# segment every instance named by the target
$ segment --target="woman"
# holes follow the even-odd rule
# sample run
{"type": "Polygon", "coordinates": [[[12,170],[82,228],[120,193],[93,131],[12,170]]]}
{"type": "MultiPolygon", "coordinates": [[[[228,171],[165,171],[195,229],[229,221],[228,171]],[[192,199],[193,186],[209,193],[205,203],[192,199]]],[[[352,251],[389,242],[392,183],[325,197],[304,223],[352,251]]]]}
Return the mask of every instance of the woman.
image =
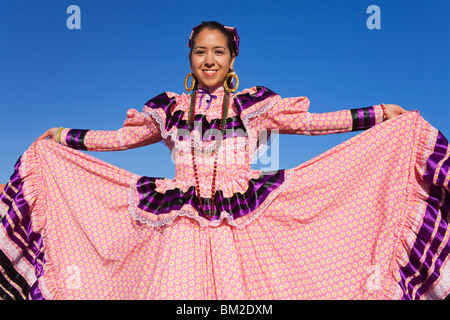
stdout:
{"type": "Polygon", "coordinates": [[[239,38],[236,30],[214,22],[206,22],[194,28],[189,41],[191,73],[184,81],[189,94],[164,93],[148,101],[143,111],[129,110],[123,128],[116,131],[101,131],[51,128],[18,160],[15,172],[0,199],[3,212],[1,242],[2,254],[3,298],[60,299],[395,299],[444,298],[448,293],[448,229],[447,225],[449,148],[446,139],[418,115],[391,104],[320,114],[308,113],[309,100],[305,97],[283,99],[268,88],[255,87],[236,93],[239,78],[232,72],[239,49],[239,38]],[[296,168],[266,172],[250,169],[250,159],[260,148],[261,132],[275,130],[287,134],[325,134],[370,129],[296,168]],[[171,149],[176,166],[176,176],[173,180],[138,176],[75,150],[105,151],[128,149],[162,141],[171,149]]]}

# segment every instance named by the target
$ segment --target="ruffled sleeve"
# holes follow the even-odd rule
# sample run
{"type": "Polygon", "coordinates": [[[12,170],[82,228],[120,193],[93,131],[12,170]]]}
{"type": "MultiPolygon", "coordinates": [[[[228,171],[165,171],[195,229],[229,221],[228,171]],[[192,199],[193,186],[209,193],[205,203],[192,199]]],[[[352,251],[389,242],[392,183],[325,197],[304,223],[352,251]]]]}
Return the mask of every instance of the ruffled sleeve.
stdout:
{"type": "Polygon", "coordinates": [[[184,119],[185,110],[186,106],[189,106],[189,96],[186,94],[179,95],[171,92],[165,92],[149,100],[145,105],[143,111],[144,115],[154,120],[160,130],[162,138],[168,140],[172,139],[177,141],[177,135],[179,130],[183,131],[188,129],[186,119],[184,119]]]}
{"type": "Polygon", "coordinates": [[[243,94],[242,97],[237,99],[243,117],[246,121],[248,126],[258,130],[277,130],[283,134],[323,135],[328,134],[364,130],[382,122],[383,111],[380,105],[368,106],[370,107],[323,113],[312,113],[308,112],[310,102],[308,98],[304,96],[289,98],[282,98],[277,94],[264,87],[254,87],[243,94]],[[244,101],[239,103],[240,99],[244,101]]]}
{"type": "Polygon", "coordinates": [[[154,120],[134,109],[127,110],[127,117],[122,128],[112,131],[92,130],[70,129],[64,129],[61,133],[60,143],[61,143],[74,149],[92,151],[115,151],[131,149],[147,145],[161,141],[162,137],[158,126],[154,120]]]}

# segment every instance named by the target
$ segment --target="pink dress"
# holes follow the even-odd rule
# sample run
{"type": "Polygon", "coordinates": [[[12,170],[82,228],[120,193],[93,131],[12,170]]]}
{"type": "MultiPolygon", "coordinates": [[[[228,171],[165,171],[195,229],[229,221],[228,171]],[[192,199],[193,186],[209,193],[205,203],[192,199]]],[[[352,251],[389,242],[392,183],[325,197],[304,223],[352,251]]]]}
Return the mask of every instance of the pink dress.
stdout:
{"type": "Polygon", "coordinates": [[[305,97],[283,99],[265,87],[254,87],[233,95],[227,119],[225,136],[218,152],[215,201],[210,200],[214,161],[212,135],[220,124],[224,92],[222,88],[196,95],[194,131],[186,131],[190,94],[163,93],[147,102],[142,112],[130,109],[123,128],[113,131],[64,129],[61,136],[64,146],[48,140],[37,140],[18,160],[14,172],[0,197],[1,226],[0,231],[0,298],[8,299],[443,299],[449,294],[450,284],[448,211],[450,207],[450,149],[446,138],[422,118],[416,110],[382,123],[382,108],[378,106],[319,114],[308,113],[309,100],[305,97]],[[363,129],[367,130],[320,155],[292,169],[264,172],[252,169],[250,163],[265,147],[266,132],[315,135],[348,132],[363,129]],[[154,178],[137,175],[97,159],[76,149],[96,151],[124,150],[162,141],[170,148],[176,171],[175,179],[154,178]],[[215,214],[209,218],[199,208],[190,149],[191,138],[195,147],[201,194],[206,208],[214,209],[215,214]]]}

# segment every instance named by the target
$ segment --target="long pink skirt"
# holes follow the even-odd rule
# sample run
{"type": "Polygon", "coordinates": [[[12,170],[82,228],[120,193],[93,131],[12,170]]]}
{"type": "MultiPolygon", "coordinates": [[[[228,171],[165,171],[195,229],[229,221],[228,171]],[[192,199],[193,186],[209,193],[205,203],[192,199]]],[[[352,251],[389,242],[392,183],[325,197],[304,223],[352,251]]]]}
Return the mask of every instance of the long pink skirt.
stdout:
{"type": "Polygon", "coordinates": [[[179,216],[171,224],[164,227],[151,227],[133,219],[133,191],[136,175],[83,153],[46,140],[34,143],[17,162],[14,173],[0,197],[1,226],[0,231],[0,297],[4,299],[432,299],[442,299],[450,293],[450,281],[448,212],[450,208],[449,180],[450,148],[444,136],[414,111],[367,130],[302,165],[286,171],[290,177],[276,197],[266,199],[265,211],[242,229],[225,222],[216,227],[200,225],[198,221],[186,216],[179,216]]]}

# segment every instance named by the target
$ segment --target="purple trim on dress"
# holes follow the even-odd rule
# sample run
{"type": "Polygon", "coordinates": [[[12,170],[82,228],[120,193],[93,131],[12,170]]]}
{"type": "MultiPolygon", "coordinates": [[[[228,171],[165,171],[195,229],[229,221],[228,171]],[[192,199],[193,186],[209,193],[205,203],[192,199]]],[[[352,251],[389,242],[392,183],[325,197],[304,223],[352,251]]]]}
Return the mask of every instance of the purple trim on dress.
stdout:
{"type": "MultiPolygon", "coordinates": [[[[33,266],[37,279],[44,275],[43,265],[45,264],[45,257],[43,247],[43,239],[41,235],[33,231],[31,217],[30,207],[25,199],[23,191],[23,182],[19,173],[19,168],[21,164],[21,158],[16,163],[14,172],[0,197],[0,201],[8,206],[8,210],[7,215],[2,218],[1,222],[1,226],[5,229],[10,241],[16,245],[21,251],[22,256],[33,266]],[[12,200],[10,200],[3,194],[7,194],[12,200]],[[9,221],[12,221],[12,226],[9,221]]],[[[38,280],[34,283],[28,283],[28,287],[22,287],[25,296],[32,299],[44,299],[42,294],[38,288],[38,280]]],[[[3,266],[4,269],[8,268],[10,270],[14,268],[14,264],[7,266],[3,266]]]]}
{"type": "MultiPolygon", "coordinates": [[[[220,218],[220,213],[224,211],[228,212],[234,219],[247,215],[257,209],[269,195],[273,191],[279,187],[285,181],[285,173],[283,169],[273,174],[263,174],[257,179],[250,179],[248,190],[244,193],[235,193],[229,198],[224,198],[222,190],[216,191],[214,206],[216,213],[210,220],[216,220],[220,218]]],[[[191,205],[198,213],[203,218],[208,219],[201,211],[195,191],[194,186],[190,187],[185,193],[177,188],[161,193],[155,190],[157,178],[141,177],[137,182],[137,188],[139,201],[138,208],[152,214],[157,215],[171,212],[173,210],[179,210],[186,205],[191,205]]],[[[211,198],[203,198],[204,209],[209,212],[212,208],[211,198]]]]}
{"type": "Polygon", "coordinates": [[[29,293],[30,300],[45,300],[44,295],[43,297],[41,290],[40,292],[39,283],[37,280],[31,287],[29,293]]]}
{"type": "MultiPolygon", "coordinates": [[[[276,93],[264,87],[258,86],[253,94],[247,93],[234,96],[234,103],[238,113],[238,116],[227,118],[226,125],[226,133],[223,139],[231,138],[239,136],[242,136],[242,132],[246,134],[246,129],[240,117],[241,113],[246,109],[257,103],[261,102],[270,97],[276,95],[276,93]]],[[[189,140],[189,134],[187,121],[182,119],[186,111],[178,110],[172,114],[171,109],[176,103],[176,97],[170,98],[165,92],[148,101],[145,105],[149,108],[154,109],[162,109],[166,116],[164,127],[168,133],[174,126],[179,130],[177,140],[189,140]]],[[[219,133],[221,119],[214,119],[209,122],[204,114],[196,114],[194,117],[194,123],[193,130],[201,132],[202,141],[210,141],[215,139],[219,133]]],[[[203,97],[203,92],[201,92],[203,97]]]]}
{"type": "MultiPolygon", "coordinates": [[[[210,123],[206,118],[206,116],[202,114],[195,115],[194,121],[193,130],[198,131],[201,135],[202,141],[210,141],[218,139],[220,140],[222,134],[220,130],[221,119],[213,119],[210,123]]],[[[221,139],[225,139],[237,137],[245,137],[247,133],[244,125],[242,121],[237,115],[226,120],[225,131],[224,135],[221,139]]],[[[187,129],[187,122],[184,120],[180,123],[181,131],[178,125],[177,140],[181,140],[185,141],[189,140],[190,135],[187,129]]]]}
{"type": "Polygon", "coordinates": [[[259,86],[257,86],[256,89],[257,90],[254,94],[246,93],[237,95],[234,97],[235,105],[239,115],[246,109],[257,103],[261,102],[270,97],[277,95],[276,93],[265,87],[259,86]]]}
{"type": "Polygon", "coordinates": [[[359,125],[358,130],[363,130],[364,128],[365,118],[364,113],[364,109],[357,109],[358,114],[359,118],[359,125]]]}
{"type": "Polygon", "coordinates": [[[375,110],[373,106],[371,106],[368,111],[369,111],[370,127],[373,127],[376,123],[376,115],[375,110]]]}
{"type": "Polygon", "coordinates": [[[372,127],[376,124],[376,115],[375,110],[373,106],[368,106],[370,107],[355,109],[350,109],[352,118],[352,131],[356,131],[368,129],[372,127]]]}
{"type": "MultiPolygon", "coordinates": [[[[403,299],[418,299],[430,289],[440,275],[440,270],[450,251],[450,244],[447,242],[439,255],[436,257],[439,247],[443,244],[445,233],[448,227],[447,217],[450,206],[450,193],[439,185],[433,184],[433,178],[436,172],[438,163],[442,160],[446,153],[448,146],[448,141],[439,131],[434,150],[427,160],[427,170],[423,177],[424,181],[431,185],[427,201],[427,205],[423,221],[414,244],[411,250],[408,264],[403,267],[399,270],[401,277],[399,284],[404,293],[403,299]],[[435,226],[439,219],[439,223],[436,234],[432,239],[435,226]],[[412,296],[413,288],[420,285],[416,292],[415,296],[412,296]],[[407,284],[407,279],[417,273],[419,274],[411,278],[407,284]],[[429,276],[428,273],[433,267],[433,271],[429,276]],[[426,257],[422,263],[420,261],[422,257],[426,257]],[[425,253],[425,250],[429,243],[429,248],[425,253]],[[434,266],[432,260],[435,259],[434,266]],[[441,200],[445,197],[445,201],[441,200]]],[[[440,168],[440,173],[449,171],[449,164],[445,164],[440,168]]]]}
{"type": "Polygon", "coordinates": [[[163,93],[148,101],[145,105],[150,108],[152,109],[156,109],[161,108],[166,114],[170,114],[170,108],[174,105],[176,104],[176,98],[171,98],[166,94],[168,93],[163,93]]]}
{"type": "MultiPolygon", "coordinates": [[[[172,106],[176,104],[176,99],[168,97],[167,93],[164,93],[146,102],[146,106],[153,109],[162,109],[166,115],[164,127],[167,132],[176,127],[178,131],[177,134],[177,140],[182,141],[188,141],[190,136],[188,129],[188,122],[182,119],[186,111],[178,110],[173,113],[170,110],[172,106]]],[[[212,119],[210,123],[204,114],[196,114],[194,117],[193,131],[198,131],[201,135],[202,141],[208,141],[215,140],[221,136],[221,132],[219,130],[222,119],[212,119]]],[[[245,135],[246,131],[245,127],[239,116],[235,116],[226,119],[225,132],[223,139],[238,137],[245,135]]]]}
{"type": "MultiPolygon", "coordinates": [[[[445,157],[448,145],[448,141],[443,134],[439,132],[436,141],[435,148],[433,152],[430,156],[427,161],[427,167],[426,172],[423,177],[424,181],[430,184],[434,184],[433,183],[434,176],[437,169],[438,163],[445,157]]],[[[442,173],[442,168],[441,171],[442,173]]]]}
{"type": "Polygon", "coordinates": [[[43,252],[41,252],[43,243],[42,238],[40,235],[32,231],[31,218],[29,212],[29,206],[24,197],[22,188],[20,188],[14,199],[14,202],[20,212],[16,212],[12,204],[9,208],[8,213],[9,219],[2,219],[2,227],[6,230],[9,237],[23,252],[23,256],[35,267],[37,277],[41,276],[44,272],[41,264],[45,263],[43,252]],[[13,224],[12,226],[8,220],[12,220],[13,224]]]}
{"type": "Polygon", "coordinates": [[[74,149],[81,150],[87,150],[87,148],[85,144],[85,137],[87,133],[90,130],[78,129],[70,129],[67,134],[66,137],[65,141],[67,146],[74,149]]]}
{"type": "MultiPolygon", "coordinates": [[[[441,214],[441,221],[440,219],[438,230],[431,244],[429,251],[427,251],[426,258],[423,264],[428,267],[428,266],[432,265],[432,260],[437,253],[439,246],[443,243],[445,234],[448,227],[448,210],[444,206],[448,207],[450,204],[450,198],[448,198],[450,195],[447,191],[447,197],[445,202],[443,207],[440,208],[441,214]]],[[[435,261],[435,266],[433,272],[422,285],[417,291],[416,298],[419,299],[421,295],[426,293],[434,283],[440,276],[440,272],[441,268],[447,257],[450,252],[450,246],[447,242],[438,257],[435,261]]],[[[422,279],[427,277],[427,273],[422,269],[419,276],[411,281],[414,285],[420,283],[422,279]]]]}
{"type": "Polygon", "coordinates": [[[439,172],[436,183],[437,185],[442,186],[444,185],[445,178],[447,177],[450,167],[450,157],[446,159],[442,165],[442,166],[439,172]]]}

